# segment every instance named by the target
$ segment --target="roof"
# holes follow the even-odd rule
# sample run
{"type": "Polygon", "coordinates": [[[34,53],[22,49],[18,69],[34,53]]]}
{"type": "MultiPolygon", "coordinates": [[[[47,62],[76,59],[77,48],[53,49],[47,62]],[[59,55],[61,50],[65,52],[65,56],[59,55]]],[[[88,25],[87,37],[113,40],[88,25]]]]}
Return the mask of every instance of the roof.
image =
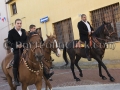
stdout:
{"type": "Polygon", "coordinates": [[[9,0],[5,3],[8,4],[14,0],[9,0]]]}

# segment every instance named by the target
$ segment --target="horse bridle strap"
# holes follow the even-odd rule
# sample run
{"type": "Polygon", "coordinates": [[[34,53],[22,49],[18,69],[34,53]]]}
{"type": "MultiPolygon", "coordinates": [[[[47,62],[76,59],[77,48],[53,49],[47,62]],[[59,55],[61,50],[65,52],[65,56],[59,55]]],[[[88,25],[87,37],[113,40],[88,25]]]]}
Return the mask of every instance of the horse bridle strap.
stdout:
{"type": "Polygon", "coordinates": [[[39,70],[35,70],[31,69],[27,62],[27,60],[26,62],[24,58],[22,58],[23,61],[25,65],[28,69],[29,71],[35,73],[37,75],[39,75],[40,71],[43,70],[43,63],[41,62],[40,61],[41,65],[39,64],[40,69],[39,70]]]}
{"type": "MultiPolygon", "coordinates": [[[[26,55],[28,55],[28,58],[31,63],[35,65],[38,65],[36,63],[32,62],[29,56],[29,53],[27,53],[28,51],[29,50],[25,49],[22,55],[22,57],[25,61],[26,55]]],[[[27,61],[27,60],[26,59],[26,61],[27,61]]]]}
{"type": "Polygon", "coordinates": [[[94,37],[93,40],[95,41],[93,43],[96,43],[96,44],[98,47],[101,48],[104,53],[104,50],[103,50],[104,49],[104,46],[102,46],[102,48],[100,47],[101,44],[100,44],[100,42],[97,40],[97,38],[94,37]],[[102,49],[103,48],[103,49],[102,49]]]}
{"type": "Polygon", "coordinates": [[[43,60],[45,60],[45,61],[43,61],[43,65],[50,69],[50,67],[46,63],[52,63],[52,60],[51,61],[44,58],[43,60]],[[47,62],[45,63],[45,62],[47,62]]]}
{"type": "Polygon", "coordinates": [[[47,62],[52,62],[51,58],[50,60],[47,60],[44,56],[44,60],[47,62]]]}
{"type": "Polygon", "coordinates": [[[39,48],[42,49],[40,48],[42,47],[38,46],[33,49],[30,50],[34,53],[35,49],[39,48]]]}
{"type": "Polygon", "coordinates": [[[114,31],[110,33],[107,27],[106,26],[105,24],[105,30],[108,32],[109,36],[110,36],[115,33],[117,32],[114,32],[114,31]]]}

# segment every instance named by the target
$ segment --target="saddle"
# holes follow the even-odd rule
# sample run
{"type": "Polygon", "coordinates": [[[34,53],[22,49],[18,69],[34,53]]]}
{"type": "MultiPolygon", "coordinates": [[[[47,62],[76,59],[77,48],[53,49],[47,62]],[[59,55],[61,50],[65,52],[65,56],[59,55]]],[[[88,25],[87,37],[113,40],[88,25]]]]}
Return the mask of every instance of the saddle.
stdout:
{"type": "Polygon", "coordinates": [[[75,43],[75,48],[80,48],[85,47],[85,43],[81,41],[77,41],[76,45],[75,43]]]}
{"type": "Polygon", "coordinates": [[[8,69],[12,67],[13,67],[14,60],[13,59],[7,64],[6,68],[8,69]]]}
{"type": "MultiPolygon", "coordinates": [[[[84,48],[85,47],[85,43],[79,40],[80,41],[77,41],[76,45],[75,43],[75,48],[84,48]]],[[[93,37],[89,36],[89,45],[91,48],[92,44],[92,38],[93,37]]]]}
{"type": "MultiPolygon", "coordinates": [[[[14,59],[13,59],[7,64],[6,68],[9,69],[12,67],[13,67],[14,61],[14,59]]],[[[24,58],[26,57],[26,50],[24,50],[23,53],[20,58],[20,61],[22,61],[21,57],[24,58]]],[[[20,63],[20,62],[19,61],[19,63],[20,63]]]]}

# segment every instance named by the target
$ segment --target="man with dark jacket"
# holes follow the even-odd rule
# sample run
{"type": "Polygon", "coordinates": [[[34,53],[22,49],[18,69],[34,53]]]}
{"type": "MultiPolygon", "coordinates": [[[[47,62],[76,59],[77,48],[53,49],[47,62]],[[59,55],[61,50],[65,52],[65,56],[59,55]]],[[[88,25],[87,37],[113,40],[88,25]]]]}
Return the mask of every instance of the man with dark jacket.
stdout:
{"type": "Polygon", "coordinates": [[[21,53],[22,55],[23,49],[23,43],[26,43],[27,38],[26,33],[26,31],[25,30],[21,28],[22,24],[22,23],[21,19],[16,19],[15,22],[15,27],[9,31],[8,36],[8,47],[9,45],[12,49],[13,48],[14,59],[13,68],[14,81],[14,85],[16,86],[20,86],[20,84],[18,78],[18,69],[20,57],[21,53]]]}
{"type": "Polygon", "coordinates": [[[80,40],[86,44],[86,45],[85,49],[86,48],[85,52],[86,50],[86,55],[88,60],[91,61],[90,55],[90,51],[88,47],[87,46],[89,43],[89,36],[91,36],[91,35],[94,31],[94,30],[90,24],[87,20],[87,18],[85,14],[82,14],[81,16],[81,20],[82,21],[78,22],[78,26],[80,38],[80,40]]]}
{"type": "MultiPolygon", "coordinates": [[[[39,34],[36,30],[36,26],[32,24],[29,26],[29,29],[31,30],[27,31],[31,34],[29,35],[35,34],[39,34]]],[[[42,36],[40,36],[41,40],[42,45],[44,42],[42,36]]]]}

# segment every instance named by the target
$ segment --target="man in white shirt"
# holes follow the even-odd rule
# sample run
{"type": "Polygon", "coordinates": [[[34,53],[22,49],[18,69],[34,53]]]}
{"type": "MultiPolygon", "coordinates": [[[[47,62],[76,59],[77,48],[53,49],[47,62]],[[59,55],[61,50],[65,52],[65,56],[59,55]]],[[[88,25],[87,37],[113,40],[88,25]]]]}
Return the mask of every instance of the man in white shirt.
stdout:
{"type": "MultiPolygon", "coordinates": [[[[81,20],[82,21],[78,22],[78,27],[79,31],[80,39],[82,42],[85,42],[86,46],[89,44],[89,36],[91,36],[91,35],[94,31],[94,30],[90,24],[87,20],[87,18],[85,14],[82,14],[81,16],[81,20]]],[[[90,55],[89,51],[90,53],[90,51],[88,47],[84,47],[86,48],[85,52],[86,50],[86,54],[88,61],[91,61],[90,55]]]]}

